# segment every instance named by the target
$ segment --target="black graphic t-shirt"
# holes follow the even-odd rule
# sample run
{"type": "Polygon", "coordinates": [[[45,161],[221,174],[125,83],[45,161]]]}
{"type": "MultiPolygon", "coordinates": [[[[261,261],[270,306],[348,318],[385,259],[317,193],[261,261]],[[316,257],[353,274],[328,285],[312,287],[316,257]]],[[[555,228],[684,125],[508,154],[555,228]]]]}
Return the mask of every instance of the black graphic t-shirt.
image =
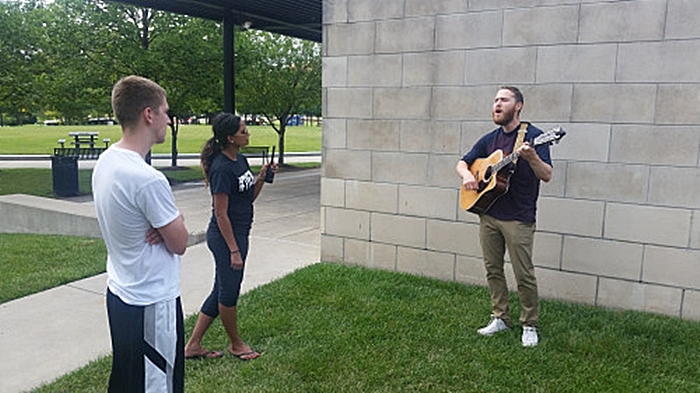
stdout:
{"type": "MultiPolygon", "coordinates": [[[[253,202],[255,178],[251,171],[246,157],[239,153],[235,161],[222,154],[218,154],[213,160],[209,170],[209,186],[212,195],[217,194],[228,194],[228,216],[233,228],[250,229],[253,219],[253,202]]],[[[218,230],[218,225],[214,214],[212,201],[212,217],[210,223],[210,228],[218,230]]]]}

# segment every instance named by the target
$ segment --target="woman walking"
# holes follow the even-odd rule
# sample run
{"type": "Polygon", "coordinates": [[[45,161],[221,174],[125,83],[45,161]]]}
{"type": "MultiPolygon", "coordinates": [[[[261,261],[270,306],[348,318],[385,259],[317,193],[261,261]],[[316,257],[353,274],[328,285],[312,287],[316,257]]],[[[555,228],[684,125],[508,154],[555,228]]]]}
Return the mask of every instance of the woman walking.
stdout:
{"type": "Polygon", "coordinates": [[[207,230],[207,244],[215,259],[215,279],[213,289],[203,304],[191,337],[185,347],[185,358],[215,358],[223,356],[223,352],[206,350],[201,346],[201,341],[214,319],[219,315],[230,341],[228,353],[244,361],[257,358],[260,354],[244,343],[239,334],[237,326],[237,303],[240,291],[249,244],[249,235],[253,219],[253,203],[263,188],[265,175],[268,170],[276,172],[276,164],[264,164],[257,179],[252,173],[246,157],[239,153],[241,147],[248,145],[250,136],[245,123],[241,118],[230,113],[220,113],[212,121],[213,137],[208,140],[202,151],[200,159],[205,178],[205,183],[209,186],[212,197],[212,217],[207,230]]]}

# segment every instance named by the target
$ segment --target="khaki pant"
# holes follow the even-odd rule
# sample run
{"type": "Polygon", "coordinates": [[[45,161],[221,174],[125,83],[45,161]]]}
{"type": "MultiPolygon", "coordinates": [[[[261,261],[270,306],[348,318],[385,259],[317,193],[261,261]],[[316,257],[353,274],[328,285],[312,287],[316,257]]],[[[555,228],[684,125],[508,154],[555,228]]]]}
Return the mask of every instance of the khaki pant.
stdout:
{"type": "Polygon", "coordinates": [[[492,314],[496,317],[501,318],[508,326],[512,326],[509,313],[509,295],[504,270],[504,257],[506,248],[509,254],[516,280],[521,308],[520,323],[525,326],[537,326],[539,314],[539,306],[537,285],[532,258],[532,252],[535,227],[535,223],[524,223],[516,221],[501,221],[485,214],[480,217],[480,240],[486,271],[486,277],[490,292],[492,304],[492,314]]]}

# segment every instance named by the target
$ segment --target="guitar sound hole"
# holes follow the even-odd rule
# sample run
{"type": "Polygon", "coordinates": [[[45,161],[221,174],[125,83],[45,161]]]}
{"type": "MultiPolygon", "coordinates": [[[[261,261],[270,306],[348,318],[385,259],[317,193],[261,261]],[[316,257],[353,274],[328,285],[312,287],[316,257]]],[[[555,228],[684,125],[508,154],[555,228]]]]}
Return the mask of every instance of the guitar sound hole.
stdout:
{"type": "Polygon", "coordinates": [[[489,183],[492,175],[492,167],[488,167],[485,172],[484,175],[483,181],[489,183]]]}

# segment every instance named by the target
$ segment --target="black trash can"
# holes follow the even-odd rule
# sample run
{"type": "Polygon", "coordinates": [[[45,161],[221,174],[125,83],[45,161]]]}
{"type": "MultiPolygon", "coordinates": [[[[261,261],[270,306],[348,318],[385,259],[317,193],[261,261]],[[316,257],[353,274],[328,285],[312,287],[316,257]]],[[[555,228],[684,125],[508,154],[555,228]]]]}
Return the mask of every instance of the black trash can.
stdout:
{"type": "Polygon", "coordinates": [[[57,196],[64,197],[76,196],[79,195],[78,166],[78,161],[77,157],[61,156],[52,156],[53,193],[57,196]]]}

